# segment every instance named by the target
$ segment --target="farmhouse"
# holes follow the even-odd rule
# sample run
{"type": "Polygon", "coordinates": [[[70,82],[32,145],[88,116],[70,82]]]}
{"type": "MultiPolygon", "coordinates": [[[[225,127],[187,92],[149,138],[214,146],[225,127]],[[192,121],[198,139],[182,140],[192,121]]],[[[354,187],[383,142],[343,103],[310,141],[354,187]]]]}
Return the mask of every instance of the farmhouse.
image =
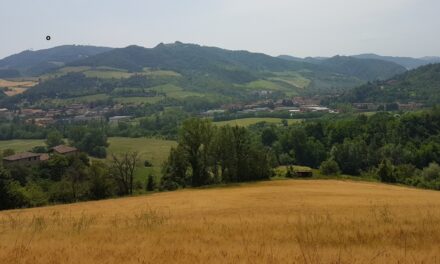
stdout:
{"type": "Polygon", "coordinates": [[[64,145],[59,145],[55,147],[54,147],[50,150],[51,152],[59,155],[73,155],[78,153],[78,149],[77,148],[64,145]]]}
{"type": "Polygon", "coordinates": [[[305,167],[296,167],[295,166],[294,171],[297,177],[311,177],[313,176],[313,172],[311,168],[305,167]]]}
{"type": "Polygon", "coordinates": [[[41,154],[34,153],[28,152],[22,152],[24,153],[20,153],[9,156],[3,158],[3,164],[7,166],[8,165],[20,164],[21,165],[31,165],[39,163],[41,154]]]}

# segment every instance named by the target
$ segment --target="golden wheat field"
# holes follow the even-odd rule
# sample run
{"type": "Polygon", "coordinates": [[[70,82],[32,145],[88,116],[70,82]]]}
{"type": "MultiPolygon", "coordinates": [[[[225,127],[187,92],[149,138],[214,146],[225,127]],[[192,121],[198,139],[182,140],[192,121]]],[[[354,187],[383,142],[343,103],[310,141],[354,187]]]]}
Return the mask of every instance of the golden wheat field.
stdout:
{"type": "Polygon", "coordinates": [[[155,194],[147,196],[81,203],[23,210],[17,210],[0,212],[0,263],[231,263],[440,263],[440,192],[428,191],[371,183],[329,180],[282,180],[222,188],[187,190],[155,194]]]}

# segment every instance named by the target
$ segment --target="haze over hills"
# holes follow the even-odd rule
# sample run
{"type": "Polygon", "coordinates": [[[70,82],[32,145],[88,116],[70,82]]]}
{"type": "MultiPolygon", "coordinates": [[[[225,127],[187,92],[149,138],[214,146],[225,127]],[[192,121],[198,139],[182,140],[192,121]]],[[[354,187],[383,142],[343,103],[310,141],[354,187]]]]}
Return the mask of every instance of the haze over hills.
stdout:
{"type": "Polygon", "coordinates": [[[379,79],[381,80],[389,78],[397,74],[400,74],[406,71],[404,67],[396,63],[377,59],[359,59],[354,57],[342,56],[335,56],[331,58],[324,58],[320,57],[312,58],[311,57],[302,59],[285,55],[283,55],[278,57],[291,61],[299,62],[301,61],[318,65],[325,67],[330,71],[350,76],[354,76],[362,80],[375,80],[379,79]]]}
{"type": "Polygon", "coordinates": [[[364,102],[375,103],[380,102],[384,103],[399,102],[418,102],[425,103],[428,105],[434,105],[440,103],[440,64],[433,64],[429,65],[426,65],[394,77],[387,81],[379,81],[363,85],[347,92],[343,99],[349,102],[364,102]]]}
{"type": "Polygon", "coordinates": [[[433,63],[440,63],[440,57],[424,57],[420,58],[402,57],[382,56],[374,54],[362,54],[358,55],[351,56],[353,57],[363,59],[374,59],[393,62],[403,66],[408,69],[414,69],[419,67],[422,66],[433,63]]]}
{"type": "MultiPolygon", "coordinates": [[[[440,57],[432,56],[428,56],[420,58],[404,57],[383,56],[371,53],[364,54],[355,55],[347,56],[343,57],[352,57],[350,58],[377,60],[391,62],[395,63],[404,67],[408,70],[414,69],[428,64],[436,63],[440,63],[440,57]]],[[[330,57],[309,57],[303,58],[287,55],[281,55],[277,57],[289,60],[300,61],[319,64],[326,60],[331,59],[330,57]]]]}
{"type": "Polygon", "coordinates": [[[9,56],[0,60],[0,70],[6,71],[6,70],[19,72],[22,76],[36,76],[65,65],[66,63],[98,54],[110,50],[112,48],[91,46],[69,45],[64,45],[48,49],[39,50],[35,51],[27,50],[20,53],[9,56]]]}

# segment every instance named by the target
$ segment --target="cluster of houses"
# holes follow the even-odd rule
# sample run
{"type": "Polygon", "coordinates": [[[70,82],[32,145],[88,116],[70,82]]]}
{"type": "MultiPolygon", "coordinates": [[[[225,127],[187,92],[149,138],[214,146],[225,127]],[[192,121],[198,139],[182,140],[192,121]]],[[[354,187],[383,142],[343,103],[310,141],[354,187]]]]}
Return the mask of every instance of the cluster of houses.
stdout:
{"type": "Polygon", "coordinates": [[[411,111],[417,110],[423,108],[423,104],[419,103],[412,102],[406,103],[401,103],[397,102],[397,103],[390,104],[370,103],[353,103],[353,107],[359,111],[369,111],[386,110],[384,111],[390,110],[411,111]]]}
{"type": "Polygon", "coordinates": [[[3,166],[16,165],[35,165],[41,162],[49,160],[51,156],[56,155],[62,155],[64,156],[75,155],[79,153],[78,149],[70,146],[64,145],[60,145],[54,147],[50,149],[49,153],[42,153],[24,152],[5,157],[3,157],[3,166]]]}
{"type": "Polygon", "coordinates": [[[261,112],[288,112],[292,114],[299,113],[314,112],[337,113],[337,110],[330,109],[330,108],[319,105],[320,100],[319,98],[315,98],[293,97],[292,99],[268,100],[262,100],[255,102],[251,104],[240,104],[240,103],[224,105],[221,109],[216,109],[207,111],[202,114],[207,115],[211,115],[220,114],[228,111],[233,112],[240,114],[256,113],[261,112]]]}
{"type": "MultiPolygon", "coordinates": [[[[11,120],[17,117],[29,124],[34,124],[43,127],[59,122],[69,122],[67,123],[75,122],[101,120],[105,120],[107,115],[123,108],[123,105],[119,104],[111,106],[97,106],[93,107],[87,104],[74,103],[61,108],[51,109],[46,110],[37,108],[25,108],[17,110],[11,110],[4,108],[0,108],[0,119],[11,120]]],[[[120,121],[120,117],[116,117],[117,121],[120,121]]],[[[124,117],[125,120],[128,117],[124,117]]]]}

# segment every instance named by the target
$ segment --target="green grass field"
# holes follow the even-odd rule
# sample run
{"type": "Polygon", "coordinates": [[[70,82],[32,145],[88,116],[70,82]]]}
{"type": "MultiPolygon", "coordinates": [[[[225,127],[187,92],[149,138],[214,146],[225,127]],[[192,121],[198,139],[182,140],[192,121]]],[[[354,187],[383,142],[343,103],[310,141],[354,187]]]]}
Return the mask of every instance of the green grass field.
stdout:
{"type": "Polygon", "coordinates": [[[137,105],[144,104],[153,104],[158,102],[164,98],[165,97],[160,96],[156,96],[154,97],[115,97],[113,98],[116,102],[124,104],[139,104],[137,105]]]}
{"type": "MultiPolygon", "coordinates": [[[[161,173],[161,167],[163,163],[167,158],[171,147],[178,145],[175,141],[147,138],[126,138],[114,137],[107,140],[110,144],[109,148],[107,149],[108,153],[107,159],[110,160],[112,154],[119,154],[131,151],[131,152],[135,151],[139,153],[139,163],[135,173],[136,177],[139,181],[145,181],[146,177],[151,173],[158,177],[161,173]],[[146,159],[153,164],[153,167],[146,168],[143,164],[146,159]]],[[[18,152],[28,151],[37,146],[41,146],[45,145],[44,140],[8,140],[6,141],[0,141],[0,153],[6,149],[12,149],[18,152]]]]}
{"type": "Polygon", "coordinates": [[[84,72],[84,74],[88,77],[92,77],[103,79],[109,79],[116,78],[114,79],[128,78],[132,76],[134,74],[123,71],[109,70],[89,70],[84,72]]]}
{"type": "Polygon", "coordinates": [[[3,150],[8,149],[12,149],[16,152],[22,152],[31,150],[33,147],[37,146],[41,146],[45,145],[44,140],[0,140],[0,152],[3,152],[3,150]]]}
{"type": "MultiPolygon", "coordinates": [[[[214,122],[215,125],[222,126],[228,125],[233,126],[237,126],[235,125],[246,127],[261,122],[265,122],[273,124],[281,124],[281,118],[246,118],[242,119],[238,119],[225,121],[214,122]]],[[[300,119],[287,119],[289,125],[297,123],[303,121],[300,119]]]]}
{"type": "Polygon", "coordinates": [[[172,147],[177,145],[176,141],[171,141],[158,139],[148,138],[124,138],[116,137],[114,138],[109,138],[110,145],[108,149],[108,159],[110,159],[112,154],[118,154],[130,151],[135,151],[139,153],[140,158],[138,167],[135,172],[135,176],[138,181],[145,182],[146,178],[149,174],[155,175],[157,179],[161,174],[161,167],[163,163],[167,158],[170,150],[172,147]],[[153,165],[153,167],[144,167],[143,163],[146,160],[150,161],[153,165]]]}
{"type": "Polygon", "coordinates": [[[248,83],[243,86],[239,85],[238,87],[254,90],[276,91],[284,92],[287,96],[292,96],[297,95],[298,86],[297,88],[297,86],[283,80],[273,78],[270,80],[259,80],[248,83]]]}
{"type": "Polygon", "coordinates": [[[172,84],[165,84],[167,85],[162,85],[151,88],[151,90],[153,90],[161,93],[165,93],[168,97],[177,99],[181,99],[190,96],[198,96],[202,97],[205,96],[204,94],[195,92],[187,91],[183,90],[183,88],[176,86],[172,84]]]}
{"type": "Polygon", "coordinates": [[[304,89],[308,86],[309,86],[311,81],[308,79],[304,77],[299,73],[295,72],[280,72],[282,73],[277,73],[277,77],[270,78],[270,80],[279,81],[292,85],[299,88],[304,89]]]}

